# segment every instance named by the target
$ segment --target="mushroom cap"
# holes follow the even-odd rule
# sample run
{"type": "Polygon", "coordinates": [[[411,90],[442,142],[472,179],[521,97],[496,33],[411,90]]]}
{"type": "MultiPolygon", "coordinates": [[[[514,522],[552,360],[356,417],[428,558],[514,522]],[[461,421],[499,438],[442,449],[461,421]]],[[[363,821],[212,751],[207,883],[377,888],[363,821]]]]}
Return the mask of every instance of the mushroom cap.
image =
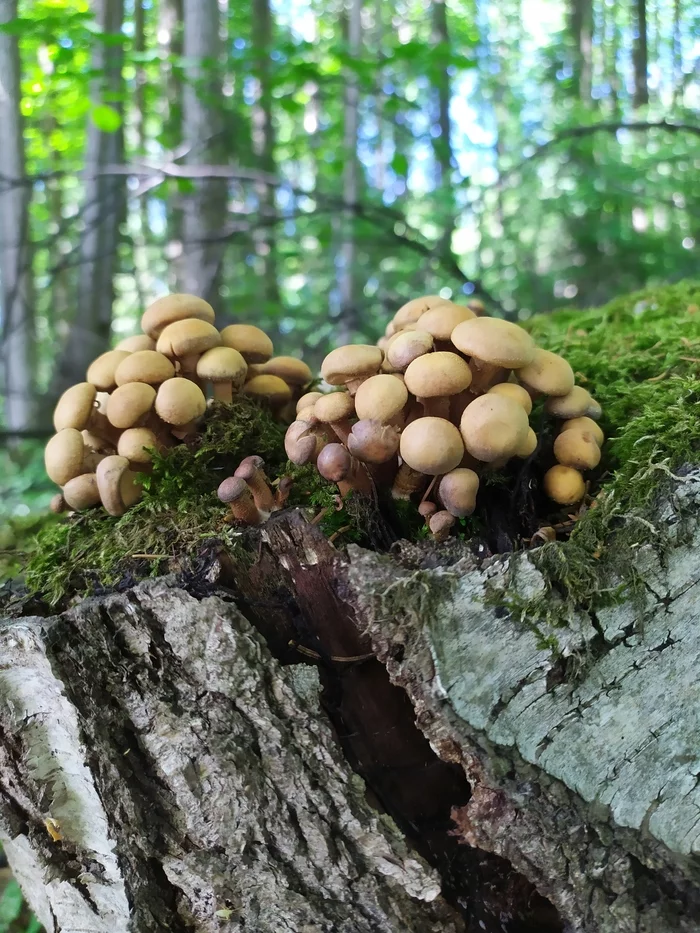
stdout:
{"type": "Polygon", "coordinates": [[[163,354],[154,350],[143,350],[133,352],[118,365],[115,374],[115,380],[117,387],[127,383],[140,382],[153,385],[157,385],[174,376],[175,369],[171,361],[163,354]]]}
{"type": "Polygon", "coordinates": [[[426,331],[412,330],[399,333],[392,338],[387,350],[387,361],[396,370],[403,371],[417,358],[433,350],[434,343],[432,335],[426,331]]]}
{"type": "Polygon", "coordinates": [[[131,353],[145,350],[155,350],[156,346],[156,341],[147,335],[143,334],[138,334],[123,339],[113,348],[131,353]]]}
{"type": "Polygon", "coordinates": [[[213,383],[231,383],[233,390],[238,390],[244,384],[248,371],[248,366],[240,353],[231,347],[217,346],[205,352],[198,360],[196,372],[201,379],[213,383]]]}
{"type": "Polygon", "coordinates": [[[415,323],[421,316],[426,311],[436,306],[449,303],[447,299],[445,299],[438,295],[427,295],[411,299],[399,308],[394,315],[392,320],[395,326],[395,331],[403,328],[406,324],[415,323]]]}
{"type": "Polygon", "coordinates": [[[352,469],[352,459],[350,454],[342,444],[336,443],[330,443],[325,446],[318,456],[316,465],[319,473],[324,479],[333,482],[340,482],[348,476],[352,469]]]}
{"type": "Polygon", "coordinates": [[[597,423],[587,416],[582,416],[564,422],[561,427],[561,432],[573,429],[590,431],[599,447],[603,445],[605,438],[602,430],[597,423]]]}
{"type": "Polygon", "coordinates": [[[63,486],[76,476],[88,471],[84,466],[85,452],[82,435],[76,428],[65,428],[56,433],[47,443],[44,454],[46,472],[50,479],[59,486],[63,486]]]}
{"type": "Polygon", "coordinates": [[[400,430],[395,426],[383,423],[378,420],[366,419],[357,422],[352,428],[347,440],[347,448],[354,457],[362,462],[376,464],[385,463],[395,456],[399,448],[400,430]]]}
{"type": "Polygon", "coordinates": [[[578,470],[564,465],[555,465],[546,472],[543,482],[546,494],[554,501],[562,505],[572,505],[580,501],[585,493],[585,483],[582,475],[578,470]]]}
{"type": "Polygon", "coordinates": [[[292,463],[301,466],[311,462],[319,453],[323,445],[323,440],[312,431],[312,425],[305,421],[298,420],[291,423],[285,434],[285,452],[292,463]]]}
{"type": "Polygon", "coordinates": [[[308,365],[303,361],[291,356],[277,356],[270,359],[263,365],[263,373],[267,375],[275,375],[282,379],[290,386],[304,386],[311,382],[313,378],[312,372],[308,365]]]}
{"type": "Polygon", "coordinates": [[[98,505],[101,501],[95,473],[84,473],[68,481],[63,488],[63,496],[66,503],[71,509],[78,511],[98,505]]]}
{"type": "Polygon", "coordinates": [[[439,475],[455,469],[460,463],[464,454],[464,445],[458,429],[447,420],[433,417],[421,417],[407,425],[400,437],[400,454],[403,461],[412,469],[427,475],[439,475]]]}
{"type": "Polygon", "coordinates": [[[217,495],[221,502],[228,504],[245,497],[252,501],[252,493],[245,480],[240,477],[230,476],[223,480],[217,490],[217,495]]]}
{"type": "Polygon", "coordinates": [[[532,428],[530,427],[527,432],[526,439],[518,450],[515,455],[520,458],[524,459],[529,457],[536,451],[538,443],[538,439],[536,434],[532,428]]]}
{"type": "Polygon", "coordinates": [[[107,416],[110,423],[116,428],[125,429],[137,425],[152,409],[156,396],[156,391],[154,387],[143,383],[128,383],[114,390],[107,403],[107,416]]]}
{"type": "Polygon", "coordinates": [[[534,391],[543,393],[550,396],[561,396],[566,395],[573,389],[575,380],[574,374],[570,365],[563,357],[541,348],[536,348],[533,358],[530,363],[523,367],[519,368],[517,377],[520,383],[534,391]]]}
{"type": "Polygon", "coordinates": [[[455,326],[451,336],[452,343],[462,352],[483,362],[511,369],[517,369],[530,363],[535,353],[535,344],[533,338],[524,330],[516,324],[498,318],[476,317],[455,326]]]}
{"type": "Polygon", "coordinates": [[[83,382],[75,385],[66,390],[61,396],[55,408],[53,418],[54,428],[58,432],[66,428],[73,428],[81,431],[86,425],[95,410],[95,403],[97,391],[94,385],[88,382],[83,382]]]}
{"type": "Polygon", "coordinates": [[[245,394],[258,399],[266,399],[272,407],[281,406],[291,399],[292,394],[291,389],[280,377],[272,375],[263,374],[255,377],[244,384],[243,391],[245,394]]]}
{"type": "Polygon", "coordinates": [[[448,341],[452,332],[456,326],[464,321],[472,319],[476,316],[469,308],[450,302],[436,305],[429,310],[424,312],[416,322],[417,329],[431,334],[435,340],[448,341]]]}
{"type": "Polygon", "coordinates": [[[390,374],[380,374],[371,377],[363,382],[359,387],[355,396],[355,410],[359,419],[372,419],[382,423],[388,423],[398,416],[408,402],[408,391],[402,379],[390,374]]]}
{"type": "Polygon", "coordinates": [[[532,398],[524,387],[515,383],[507,382],[499,383],[491,387],[486,394],[500,395],[511,399],[521,405],[528,416],[532,410],[532,398]]]}
{"type": "Polygon", "coordinates": [[[215,312],[210,304],[197,296],[187,294],[177,293],[164,296],[154,301],[143,314],[141,321],[141,326],[144,333],[156,341],[167,326],[177,321],[188,319],[198,319],[213,325],[215,320],[215,312]]]}
{"type": "Polygon", "coordinates": [[[323,393],[315,391],[304,394],[296,404],[296,410],[297,414],[307,408],[313,407],[318,399],[322,397],[323,393]]]}
{"type": "Polygon", "coordinates": [[[159,417],[165,422],[171,425],[178,426],[186,425],[202,416],[206,410],[206,399],[200,388],[191,380],[179,377],[175,377],[162,383],[155,398],[155,410],[159,417]]]}
{"type": "Polygon", "coordinates": [[[117,453],[129,460],[131,464],[147,464],[152,462],[152,456],[149,450],[159,448],[159,442],[155,434],[149,428],[137,427],[124,430],[119,439],[117,453]]]}
{"type": "Polygon", "coordinates": [[[484,314],[485,310],[485,306],[483,302],[477,298],[473,298],[468,301],[468,306],[476,315],[480,315],[484,314]]]}
{"type": "Polygon", "coordinates": [[[476,505],[476,497],[479,486],[479,477],[473,470],[465,468],[458,468],[449,472],[442,477],[438,487],[438,495],[446,510],[456,517],[465,517],[472,514],[476,505]]]}
{"type": "Polygon", "coordinates": [[[526,441],[529,427],[527,414],[519,403],[501,395],[486,394],[477,398],[466,407],[461,418],[460,429],[467,452],[480,461],[491,462],[514,456],[526,441]]]}
{"type": "Polygon", "coordinates": [[[96,471],[97,484],[103,506],[108,513],[113,516],[120,516],[139,499],[142,493],[142,488],[138,483],[135,476],[129,468],[129,461],[124,457],[116,455],[104,458],[98,465],[96,471]]]}
{"type": "Polygon", "coordinates": [[[576,429],[570,429],[559,434],[554,441],[553,451],[556,459],[561,464],[581,470],[593,469],[599,464],[601,457],[601,449],[591,431],[576,429]]]}
{"type": "Polygon", "coordinates": [[[269,360],[273,353],[273,345],[271,339],[259,328],[252,325],[242,324],[233,324],[224,328],[221,332],[222,344],[237,350],[243,357],[248,364],[264,363],[269,360]]]}
{"type": "Polygon", "coordinates": [[[368,377],[377,373],[383,361],[383,351],[377,347],[369,345],[356,344],[342,346],[335,349],[328,354],[323,361],[321,368],[321,372],[324,379],[329,385],[342,385],[353,380],[368,377]]]}
{"type": "Polygon", "coordinates": [[[348,393],[344,392],[334,392],[324,395],[316,401],[313,410],[313,414],[318,421],[325,423],[334,423],[339,422],[351,417],[355,414],[355,406],[353,398],[348,393]]]}
{"type": "Polygon", "coordinates": [[[455,395],[467,389],[472,382],[472,373],[467,363],[455,353],[447,351],[439,351],[418,357],[410,363],[405,372],[405,383],[408,390],[417,397],[431,398],[455,395]]]}
{"type": "Polygon", "coordinates": [[[111,350],[98,356],[90,365],[87,371],[86,380],[93,385],[99,390],[109,392],[116,386],[115,376],[116,370],[121,363],[130,356],[129,352],[122,350],[111,350]]]}
{"type": "Polygon", "coordinates": [[[181,358],[201,354],[212,348],[221,345],[221,336],[216,328],[206,321],[195,319],[188,319],[174,322],[165,327],[159,336],[156,348],[159,353],[171,358],[181,358]]]}
{"type": "Polygon", "coordinates": [[[595,420],[600,417],[601,411],[599,404],[595,401],[587,390],[580,386],[575,385],[568,394],[556,397],[550,397],[545,404],[545,411],[558,418],[571,419],[587,416],[595,420]]]}
{"type": "Polygon", "coordinates": [[[434,540],[440,542],[446,540],[452,527],[455,523],[455,517],[446,510],[441,510],[432,514],[428,520],[428,526],[432,534],[434,540]]]}

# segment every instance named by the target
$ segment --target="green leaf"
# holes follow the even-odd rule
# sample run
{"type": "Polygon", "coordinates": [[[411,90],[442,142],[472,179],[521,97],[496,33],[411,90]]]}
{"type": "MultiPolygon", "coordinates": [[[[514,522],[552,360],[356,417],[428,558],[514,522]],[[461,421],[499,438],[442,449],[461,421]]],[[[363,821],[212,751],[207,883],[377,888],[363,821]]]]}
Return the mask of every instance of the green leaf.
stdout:
{"type": "Polygon", "coordinates": [[[109,105],[102,104],[92,108],[91,113],[91,118],[95,126],[104,133],[114,133],[122,126],[122,119],[118,111],[109,105]]]}
{"type": "Polygon", "coordinates": [[[397,152],[392,159],[391,166],[396,175],[405,176],[408,174],[408,159],[403,153],[397,152]]]}
{"type": "Polygon", "coordinates": [[[5,888],[0,899],[0,930],[4,930],[20,916],[23,904],[23,898],[21,890],[18,883],[12,878],[5,888]]]}

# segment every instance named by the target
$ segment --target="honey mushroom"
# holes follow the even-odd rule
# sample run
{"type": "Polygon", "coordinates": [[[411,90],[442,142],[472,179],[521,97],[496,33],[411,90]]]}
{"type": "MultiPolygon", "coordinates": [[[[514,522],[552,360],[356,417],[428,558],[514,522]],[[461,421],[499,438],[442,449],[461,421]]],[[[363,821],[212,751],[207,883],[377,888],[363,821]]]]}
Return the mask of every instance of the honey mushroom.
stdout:
{"type": "Polygon", "coordinates": [[[357,344],[340,347],[330,352],[323,361],[321,371],[323,379],[331,386],[345,386],[352,397],[364,380],[378,373],[383,361],[383,353],[378,347],[357,344]]]}
{"type": "Polygon", "coordinates": [[[504,381],[505,373],[509,370],[517,370],[531,363],[536,349],[533,338],[525,331],[517,325],[504,320],[484,317],[478,317],[458,324],[452,332],[451,339],[456,348],[470,358],[469,363],[472,374],[473,391],[485,392],[497,382],[504,381]]]}

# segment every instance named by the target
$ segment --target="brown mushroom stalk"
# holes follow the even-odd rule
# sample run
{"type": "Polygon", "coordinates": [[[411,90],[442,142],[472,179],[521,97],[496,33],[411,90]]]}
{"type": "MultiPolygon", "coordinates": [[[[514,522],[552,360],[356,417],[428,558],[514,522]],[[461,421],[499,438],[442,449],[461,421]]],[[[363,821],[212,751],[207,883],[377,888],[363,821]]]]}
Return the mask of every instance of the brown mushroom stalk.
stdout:
{"type": "Polygon", "coordinates": [[[332,443],[325,446],[318,457],[316,466],[320,475],[329,481],[337,484],[341,497],[352,491],[363,493],[370,493],[372,488],[371,480],[364,466],[352,457],[346,448],[342,444],[332,443]]]}
{"type": "Polygon", "coordinates": [[[292,478],[288,476],[282,476],[278,482],[274,498],[276,511],[284,508],[289,497],[294,482],[292,478]]]}
{"type": "Polygon", "coordinates": [[[420,491],[427,485],[429,478],[425,475],[411,468],[405,463],[401,463],[392,485],[391,494],[394,499],[398,499],[407,500],[420,491]]]}
{"type": "Polygon", "coordinates": [[[237,522],[248,525],[259,525],[266,516],[261,513],[255,503],[252,492],[245,480],[240,477],[231,476],[224,480],[218,487],[217,494],[220,501],[228,505],[231,515],[237,522]]]}
{"type": "Polygon", "coordinates": [[[263,470],[264,462],[261,457],[253,455],[245,458],[239,465],[233,476],[243,479],[251,489],[255,504],[261,512],[269,513],[277,509],[274,495],[268,484],[263,470]]]}
{"type": "Polygon", "coordinates": [[[431,532],[433,539],[437,542],[441,542],[447,539],[456,521],[455,517],[448,511],[437,511],[428,519],[428,526],[431,532]]]}

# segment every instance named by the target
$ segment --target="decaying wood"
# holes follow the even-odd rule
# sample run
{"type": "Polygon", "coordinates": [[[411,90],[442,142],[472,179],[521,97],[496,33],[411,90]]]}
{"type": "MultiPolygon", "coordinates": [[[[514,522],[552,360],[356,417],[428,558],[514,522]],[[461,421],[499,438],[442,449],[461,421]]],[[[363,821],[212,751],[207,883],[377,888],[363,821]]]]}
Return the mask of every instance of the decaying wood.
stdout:
{"type": "MultiPolygon", "coordinates": [[[[700,932],[700,762],[698,579],[700,473],[688,473],[652,517],[663,524],[673,547],[661,557],[653,536],[639,551],[637,566],[646,586],[596,615],[579,612],[557,631],[558,651],[542,648],[531,621],[508,613],[502,601],[535,597],[545,586],[531,552],[479,562],[461,546],[401,545],[383,556],[353,547],[342,555],[299,512],[280,513],[263,527],[244,532],[233,554],[216,553],[181,574],[83,603],[52,619],[19,618],[0,628],[0,828],[10,859],[49,930],[441,931],[627,933],[700,932]]],[[[618,585],[603,563],[600,586],[618,585]]]]}

